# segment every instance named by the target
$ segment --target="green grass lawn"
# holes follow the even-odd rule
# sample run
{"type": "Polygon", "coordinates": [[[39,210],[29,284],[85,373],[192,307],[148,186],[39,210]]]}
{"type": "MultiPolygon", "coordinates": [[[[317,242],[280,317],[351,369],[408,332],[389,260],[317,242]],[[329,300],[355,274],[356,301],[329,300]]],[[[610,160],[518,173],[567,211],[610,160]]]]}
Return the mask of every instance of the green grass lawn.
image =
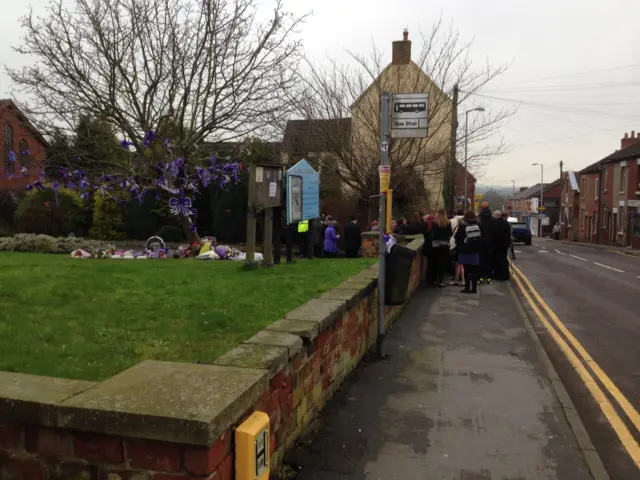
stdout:
{"type": "Polygon", "coordinates": [[[206,262],[191,260],[78,260],[66,256],[20,253],[0,253],[0,370],[87,380],[103,380],[145,359],[177,361],[211,361],[299,305],[338,284],[373,262],[369,259],[301,260],[294,264],[250,271],[241,270],[242,262],[206,262]]]}

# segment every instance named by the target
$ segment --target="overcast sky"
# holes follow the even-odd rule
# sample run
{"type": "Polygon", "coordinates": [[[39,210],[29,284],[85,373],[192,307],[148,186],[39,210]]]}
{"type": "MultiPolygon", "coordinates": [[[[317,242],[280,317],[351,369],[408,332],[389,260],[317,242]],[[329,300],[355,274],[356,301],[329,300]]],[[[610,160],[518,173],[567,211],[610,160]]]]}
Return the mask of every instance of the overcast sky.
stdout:
{"type": "MultiPolygon", "coordinates": [[[[417,40],[419,31],[426,30],[441,16],[458,30],[464,39],[473,41],[472,58],[481,64],[488,60],[495,64],[514,62],[508,72],[486,87],[465,109],[481,104],[489,108],[519,106],[518,111],[500,132],[511,147],[509,153],[491,160],[480,182],[485,183],[522,186],[536,183],[540,177],[540,169],[531,165],[534,161],[545,165],[545,183],[558,177],[560,160],[564,161],[566,169],[577,170],[602,158],[620,147],[620,139],[625,131],[640,131],[640,38],[637,27],[640,16],[640,2],[635,0],[392,0],[286,0],[287,8],[297,13],[314,12],[303,28],[303,36],[306,52],[320,61],[328,55],[346,60],[345,49],[367,54],[373,42],[391,58],[391,41],[401,39],[403,28],[408,28],[412,39],[417,40]]],[[[19,42],[21,34],[18,19],[28,8],[23,2],[3,0],[3,13],[0,17],[0,61],[11,66],[21,66],[26,61],[11,51],[10,46],[19,42]]],[[[9,96],[11,86],[3,71],[0,75],[0,96],[9,96]]],[[[48,0],[30,0],[36,12],[42,12],[48,0]]],[[[418,54],[414,46],[414,61],[418,54]]]]}

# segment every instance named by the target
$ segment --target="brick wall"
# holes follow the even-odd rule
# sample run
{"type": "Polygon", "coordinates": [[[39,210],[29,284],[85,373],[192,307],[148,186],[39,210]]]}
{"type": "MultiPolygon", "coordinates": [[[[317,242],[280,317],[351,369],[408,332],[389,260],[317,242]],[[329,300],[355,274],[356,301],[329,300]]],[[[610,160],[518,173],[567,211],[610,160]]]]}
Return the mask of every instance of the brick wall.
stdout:
{"type": "Polygon", "coordinates": [[[10,101],[0,101],[0,147],[0,189],[17,189],[22,188],[39,178],[46,156],[45,144],[41,136],[21,118],[21,113],[10,101]],[[13,133],[10,148],[16,155],[16,160],[13,165],[14,173],[12,174],[6,169],[7,165],[5,161],[8,152],[4,140],[4,132],[5,124],[10,124],[13,133]],[[23,157],[19,147],[23,139],[27,144],[30,154],[23,157]],[[29,170],[26,175],[19,175],[24,162],[29,170]]]}
{"type": "MultiPolygon", "coordinates": [[[[229,480],[234,478],[234,429],[255,410],[267,413],[270,419],[270,451],[272,472],[281,462],[285,452],[307,428],[377,338],[377,269],[375,265],[298,308],[221,357],[212,365],[175,364],[168,362],[144,362],[100,384],[0,372],[0,480],[229,480]],[[39,378],[47,398],[46,405],[35,389],[39,378]],[[243,371],[250,378],[249,387],[243,387],[243,371]],[[58,399],[52,398],[57,390],[61,392],[58,399]],[[207,402],[220,404],[211,408],[207,402]],[[209,409],[217,413],[207,416],[209,409]],[[165,405],[167,414],[161,415],[165,405]]],[[[416,255],[412,268],[409,287],[410,293],[419,285],[422,255],[416,255]]],[[[385,323],[390,326],[399,316],[403,306],[387,307],[385,323]]],[[[414,240],[408,247],[422,249],[422,240],[414,240]]]]}

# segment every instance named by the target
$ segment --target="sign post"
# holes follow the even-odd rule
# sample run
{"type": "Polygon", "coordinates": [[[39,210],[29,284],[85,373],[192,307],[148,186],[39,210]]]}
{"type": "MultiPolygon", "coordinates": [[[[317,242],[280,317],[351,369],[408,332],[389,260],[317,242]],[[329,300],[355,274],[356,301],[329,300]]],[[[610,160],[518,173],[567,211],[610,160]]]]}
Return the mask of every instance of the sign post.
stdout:
{"type": "Polygon", "coordinates": [[[378,326],[377,349],[378,356],[383,359],[386,355],[384,342],[386,333],[385,316],[385,290],[386,268],[386,247],[385,243],[386,221],[386,194],[390,184],[389,145],[389,106],[391,101],[392,95],[384,92],[381,97],[380,136],[380,164],[379,168],[380,186],[379,209],[379,261],[378,284],[378,326]]]}
{"type": "Polygon", "coordinates": [[[428,136],[428,97],[427,93],[391,94],[386,92],[381,95],[380,126],[380,151],[379,178],[380,182],[379,209],[379,262],[378,285],[378,327],[377,350],[378,356],[383,359],[386,355],[384,342],[386,334],[385,321],[386,260],[385,232],[387,232],[387,207],[391,209],[391,203],[386,197],[391,195],[390,182],[389,142],[391,138],[423,138],[428,136]]]}
{"type": "Polygon", "coordinates": [[[265,237],[263,241],[263,262],[265,266],[273,266],[272,234],[273,208],[282,204],[283,170],[280,165],[272,164],[261,164],[251,163],[250,168],[248,195],[247,228],[247,244],[246,261],[247,265],[253,265],[255,261],[256,218],[259,210],[264,209],[265,215],[265,237]]]}

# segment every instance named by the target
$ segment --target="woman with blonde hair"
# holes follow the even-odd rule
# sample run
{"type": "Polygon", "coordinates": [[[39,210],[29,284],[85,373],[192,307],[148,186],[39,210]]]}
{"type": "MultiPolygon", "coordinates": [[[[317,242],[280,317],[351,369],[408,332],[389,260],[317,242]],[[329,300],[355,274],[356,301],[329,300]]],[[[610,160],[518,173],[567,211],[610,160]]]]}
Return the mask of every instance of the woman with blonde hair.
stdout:
{"type": "Polygon", "coordinates": [[[431,228],[432,252],[432,261],[434,265],[435,284],[440,288],[445,287],[444,278],[449,258],[450,240],[453,233],[450,221],[447,217],[444,209],[439,209],[431,228]]]}

